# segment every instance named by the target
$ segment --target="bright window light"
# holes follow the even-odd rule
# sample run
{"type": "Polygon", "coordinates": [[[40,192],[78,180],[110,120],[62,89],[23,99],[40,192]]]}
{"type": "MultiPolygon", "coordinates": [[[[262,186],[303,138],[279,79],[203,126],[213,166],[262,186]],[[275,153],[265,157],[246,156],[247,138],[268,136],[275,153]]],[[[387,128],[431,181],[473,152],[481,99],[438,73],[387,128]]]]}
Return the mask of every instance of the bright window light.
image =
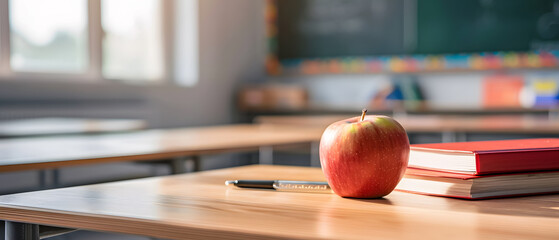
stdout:
{"type": "Polygon", "coordinates": [[[102,71],[105,78],[139,81],[153,81],[162,79],[164,77],[163,38],[161,19],[161,3],[157,0],[102,0],[101,5],[102,26],[105,34],[103,41],[103,62],[102,71]]]}
{"type": "Polygon", "coordinates": [[[12,70],[27,72],[52,72],[75,73],[84,72],[89,65],[88,56],[87,0],[9,0],[10,16],[10,40],[11,46],[10,63],[12,70]]]}

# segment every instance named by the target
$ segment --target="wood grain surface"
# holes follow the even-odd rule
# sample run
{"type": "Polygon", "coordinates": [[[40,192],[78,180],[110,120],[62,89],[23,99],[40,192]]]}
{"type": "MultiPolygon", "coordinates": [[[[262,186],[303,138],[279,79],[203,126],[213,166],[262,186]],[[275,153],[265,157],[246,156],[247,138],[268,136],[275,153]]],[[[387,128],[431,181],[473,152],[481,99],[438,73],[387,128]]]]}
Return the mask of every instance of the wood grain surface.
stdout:
{"type": "Polygon", "coordinates": [[[323,129],[300,126],[291,126],[246,124],[244,125],[232,125],[159,130],[150,130],[122,133],[109,134],[43,137],[7,139],[0,139],[0,172],[43,169],[86,164],[129,161],[152,160],[176,157],[225,152],[255,150],[262,146],[278,146],[319,141],[323,129]]]}
{"type": "Polygon", "coordinates": [[[278,192],[273,190],[260,190],[238,189],[223,184],[225,180],[244,179],[325,180],[319,168],[276,166],[246,166],[234,168],[171,176],[9,195],[0,197],[0,219],[75,228],[135,234],[174,239],[201,239],[216,238],[239,239],[314,239],[318,238],[327,239],[558,239],[559,232],[559,195],[553,195],[473,201],[434,197],[394,192],[382,199],[356,199],[342,198],[334,194],[278,192]]]}

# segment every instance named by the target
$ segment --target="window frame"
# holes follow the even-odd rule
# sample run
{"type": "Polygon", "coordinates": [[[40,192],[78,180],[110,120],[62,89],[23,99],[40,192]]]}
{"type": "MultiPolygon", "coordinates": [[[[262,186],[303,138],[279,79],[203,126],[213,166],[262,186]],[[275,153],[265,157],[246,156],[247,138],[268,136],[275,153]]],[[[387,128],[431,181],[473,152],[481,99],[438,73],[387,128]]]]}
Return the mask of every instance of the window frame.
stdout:
{"type": "Polygon", "coordinates": [[[182,85],[174,80],[175,64],[173,60],[175,56],[173,51],[175,43],[173,33],[175,26],[174,18],[175,16],[174,1],[160,0],[161,22],[162,46],[163,73],[161,77],[147,81],[138,81],[131,79],[117,79],[104,77],[102,72],[103,60],[103,32],[101,20],[101,0],[87,0],[88,54],[88,64],[86,70],[82,73],[64,73],[14,71],[10,65],[10,38],[9,7],[9,0],[0,0],[0,82],[5,81],[41,81],[48,82],[55,81],[60,82],[114,84],[125,83],[140,85],[182,85]]]}

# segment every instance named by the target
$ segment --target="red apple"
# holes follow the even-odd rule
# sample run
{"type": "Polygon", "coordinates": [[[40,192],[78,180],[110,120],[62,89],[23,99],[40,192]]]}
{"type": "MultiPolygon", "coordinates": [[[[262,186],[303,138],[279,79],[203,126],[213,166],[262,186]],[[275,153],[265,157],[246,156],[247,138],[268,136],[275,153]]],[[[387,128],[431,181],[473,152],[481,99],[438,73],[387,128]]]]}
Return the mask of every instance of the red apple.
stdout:
{"type": "Polygon", "coordinates": [[[366,110],[363,110],[362,116],[336,122],[327,127],[321,138],[320,145],[320,158],[322,169],[329,184],[335,193],[342,197],[363,198],[377,198],[387,195],[392,192],[403,176],[407,166],[410,148],[408,139],[405,129],[395,120],[386,116],[365,116],[366,110]]]}

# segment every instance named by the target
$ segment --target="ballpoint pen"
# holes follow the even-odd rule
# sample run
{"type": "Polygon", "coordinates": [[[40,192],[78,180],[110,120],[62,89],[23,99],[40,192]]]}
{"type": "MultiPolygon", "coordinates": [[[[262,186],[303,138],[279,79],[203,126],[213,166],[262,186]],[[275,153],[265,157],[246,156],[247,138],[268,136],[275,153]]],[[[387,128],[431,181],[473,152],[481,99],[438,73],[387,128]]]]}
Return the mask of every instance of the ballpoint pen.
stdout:
{"type": "Polygon", "coordinates": [[[240,188],[249,188],[270,189],[274,189],[280,191],[300,192],[317,193],[333,193],[327,182],[303,181],[272,180],[229,180],[225,181],[225,185],[233,185],[240,188]]]}

